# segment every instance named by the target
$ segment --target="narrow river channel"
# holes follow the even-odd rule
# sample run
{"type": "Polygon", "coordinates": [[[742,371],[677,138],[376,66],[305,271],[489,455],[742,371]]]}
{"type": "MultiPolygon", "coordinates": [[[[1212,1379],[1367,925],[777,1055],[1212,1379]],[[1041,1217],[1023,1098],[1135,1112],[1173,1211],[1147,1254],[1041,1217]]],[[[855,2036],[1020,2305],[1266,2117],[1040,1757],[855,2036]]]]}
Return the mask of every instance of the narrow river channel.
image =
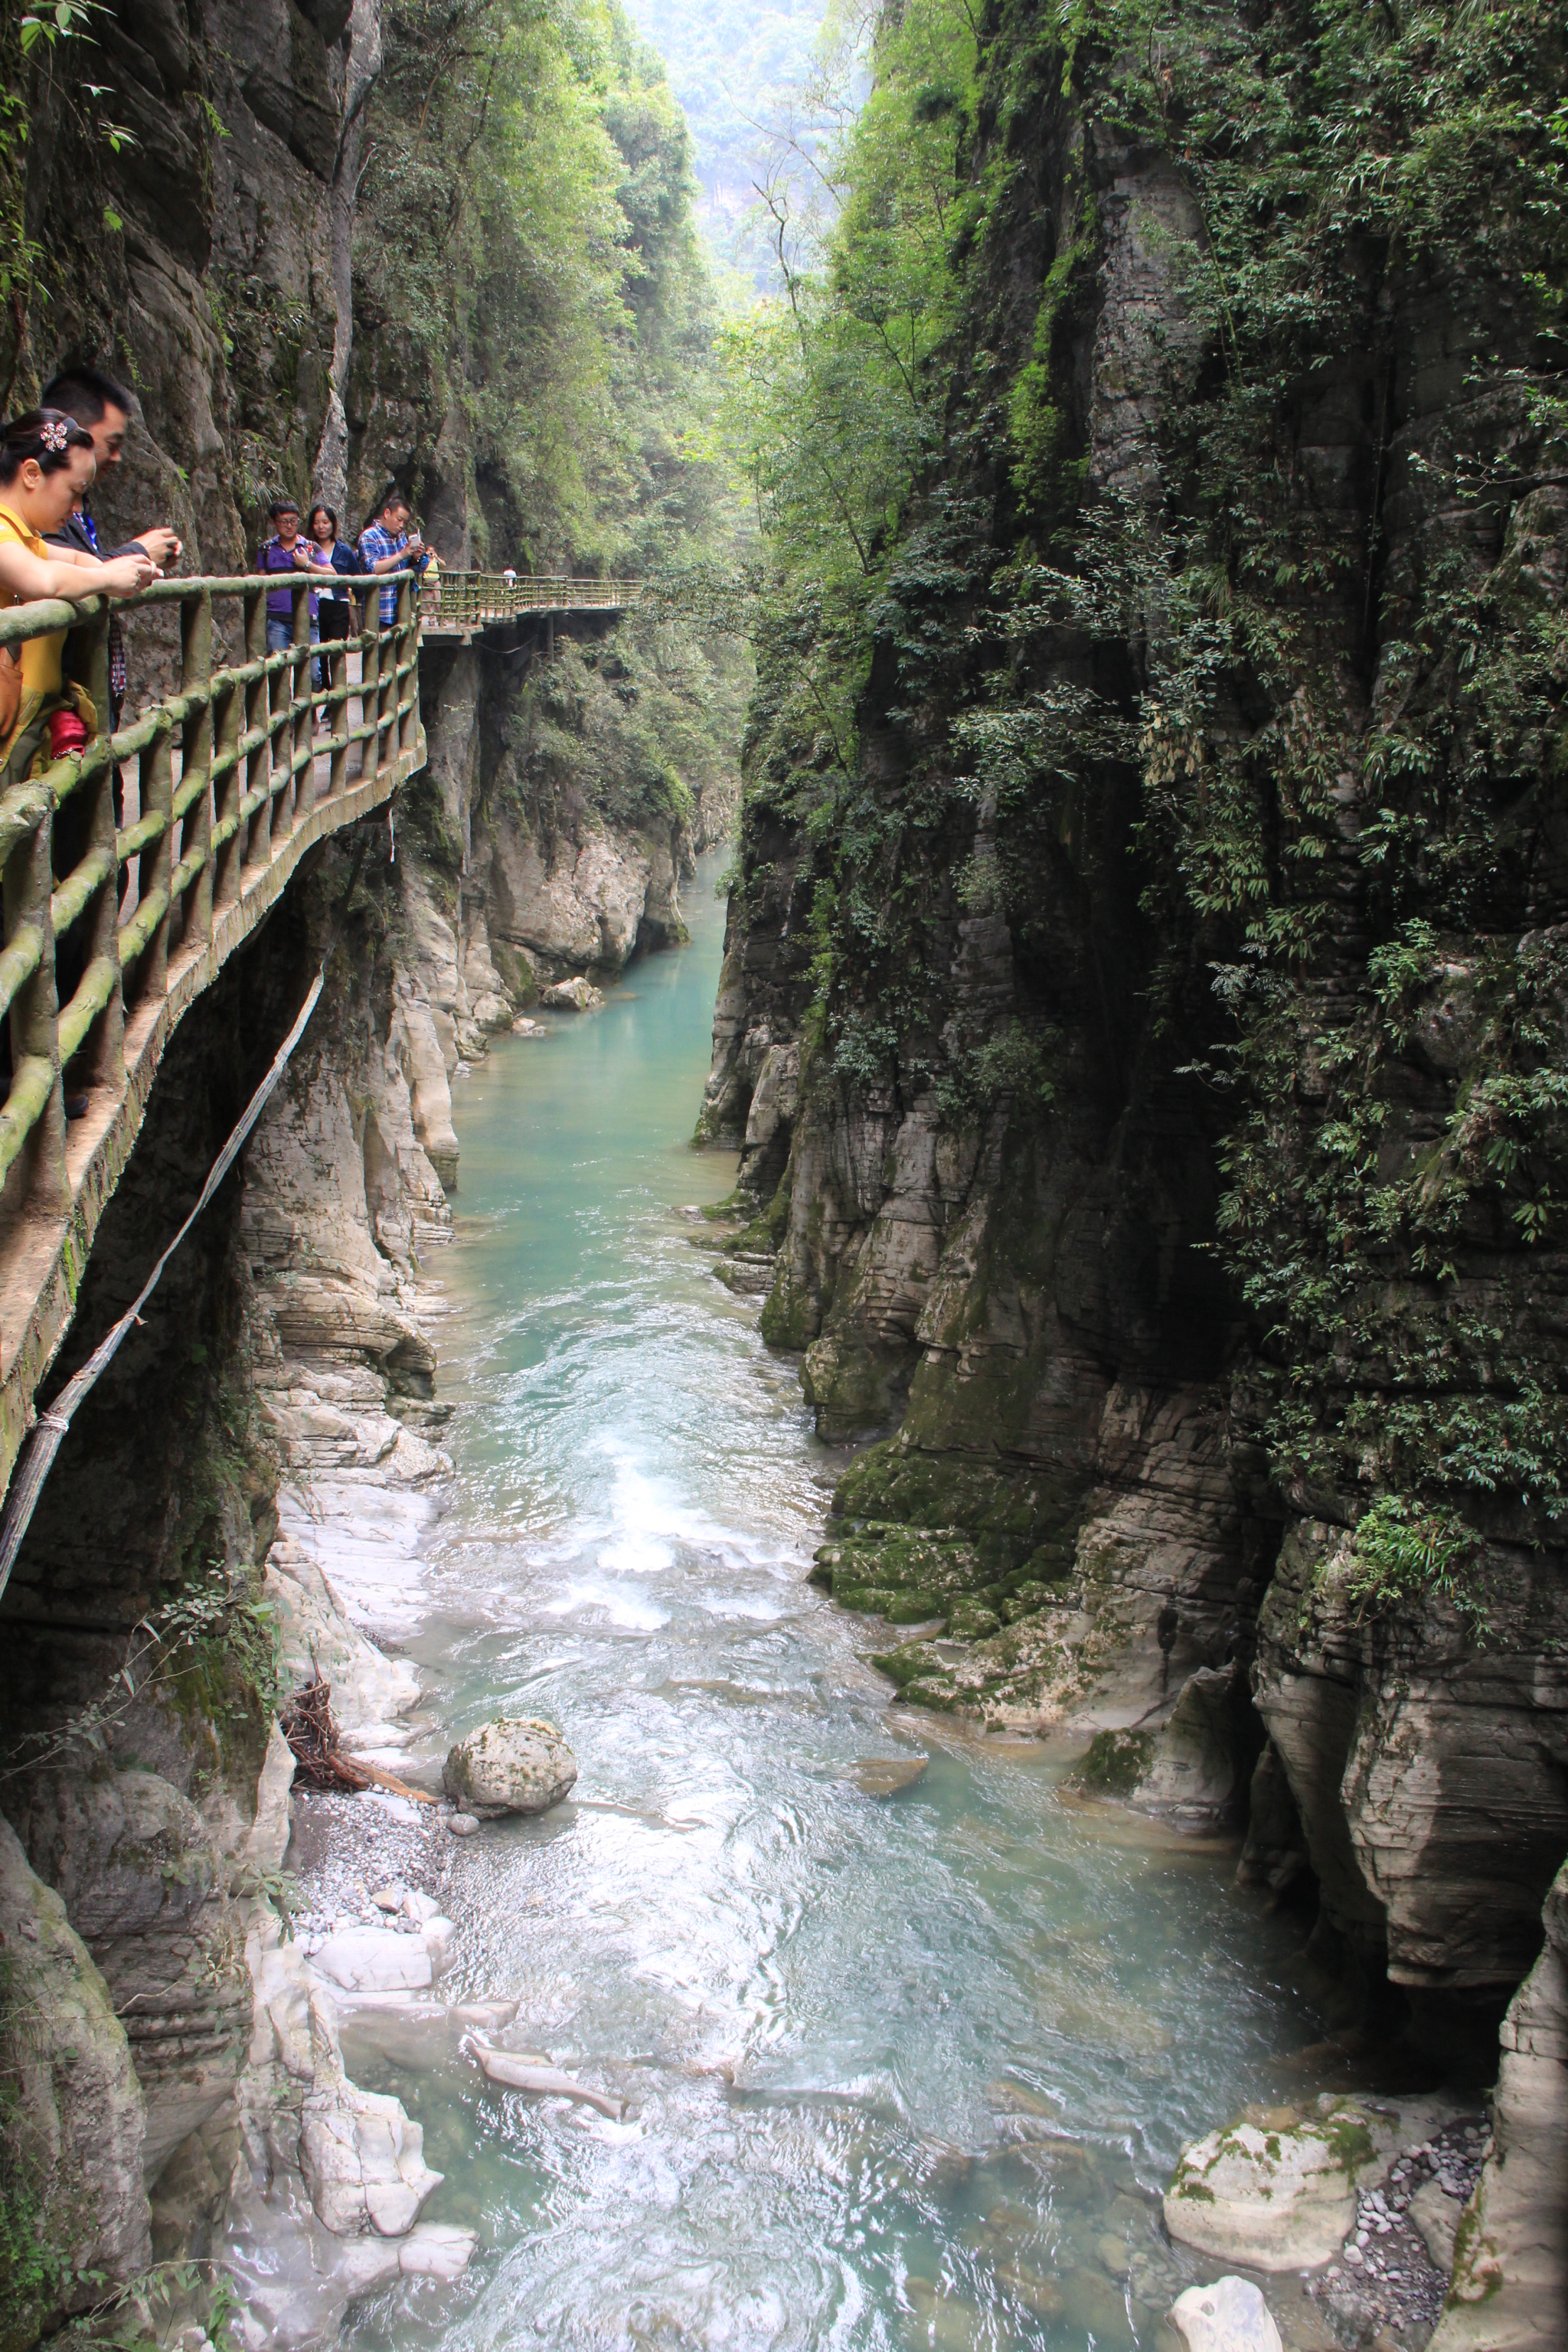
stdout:
{"type": "Polygon", "coordinates": [[[943,1721],[899,1710],[864,1657],[880,1630],[840,1612],[805,1580],[841,1456],[815,1441],[792,1364],[763,1349],[755,1309],[715,1281],[690,1205],[724,1195],[734,1162],[688,1147],[707,1059],[722,924],[709,862],[689,894],[692,945],[637,965],[598,1013],[562,1020],[548,1042],[503,1040],[457,1095],[463,1150],[457,1239],[439,1267],[452,1310],[438,1333],[457,1481],[433,1553],[429,1617],[410,1644],[446,1737],[502,1709],[553,1718],[580,1760],[574,1798],[539,1822],[488,1827],[455,1856],[456,1995],[517,1997],[516,2044],[543,2050],[628,2101],[624,2119],[489,2090],[461,2059],[424,2073],[355,2073],[404,2096],[446,2181],[426,2216],[476,2228],[482,2250],[459,2290],[418,2289],[361,2310],[349,2339],[364,2347],[753,2347],[1156,2345],[1170,2292],[1157,2202],[1181,2141],[1306,2079],[1289,2062],[1320,2031],[1295,1981],[1297,1935],[1233,1888],[1235,1850],[1188,1843],[1058,1792],[1061,1769],[1026,1742],[979,1741],[943,1721]],[[858,1764],[930,1757],[923,1774],[893,1794],[868,1794],[858,1764]]]}

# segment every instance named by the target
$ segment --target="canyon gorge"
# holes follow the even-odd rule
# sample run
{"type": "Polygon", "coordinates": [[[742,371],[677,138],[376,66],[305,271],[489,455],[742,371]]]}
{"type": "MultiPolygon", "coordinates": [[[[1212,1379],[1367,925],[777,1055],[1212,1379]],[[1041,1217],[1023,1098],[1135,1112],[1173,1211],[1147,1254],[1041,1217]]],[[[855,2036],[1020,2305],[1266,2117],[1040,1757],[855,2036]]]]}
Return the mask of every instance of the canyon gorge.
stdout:
{"type": "MultiPolygon", "coordinates": [[[[322,848],[174,1034],[38,1407],[100,1341],[185,1213],[325,958],[323,999],[241,1160],[69,1433],[0,1604],[4,2352],[45,2340],[272,2344],[1042,2345],[1510,2352],[1559,2340],[1568,2267],[1568,1587],[1563,1570],[1568,495],[1563,481],[1563,9],[911,1],[868,15],[816,274],[796,178],[761,191],[783,277],[773,303],[721,321],[696,239],[685,125],[622,13],[475,0],[121,0],[50,41],[6,30],[5,190],[18,265],[0,342],[16,410],[62,357],[95,358],[135,388],[126,459],[92,493],[109,542],[166,516],[195,573],[246,571],[276,488],[364,517],[395,481],[447,568],[643,579],[636,612],[428,639],[419,665],[427,761],[391,809],[322,848]],[[453,1812],[440,1759],[496,1711],[560,1723],[575,1756],[572,1799],[520,1828],[453,1812]],[[548,2032],[590,2071],[559,2140],[473,2085],[548,2032]],[[324,1676],[348,1755],[395,1788],[307,1794],[277,1711],[324,1676]],[[353,1937],[397,1937],[406,1979],[354,1979],[353,1937]],[[1258,2233],[1284,2178],[1329,2235],[1258,2233]],[[1194,2305],[1221,2272],[1243,2297],[1233,2339],[1194,2305]],[[540,1014],[543,992],[581,977],[603,1006],[540,1014]]],[[[132,699],[167,688],[174,640],[150,608],[127,615],[132,699]]]]}

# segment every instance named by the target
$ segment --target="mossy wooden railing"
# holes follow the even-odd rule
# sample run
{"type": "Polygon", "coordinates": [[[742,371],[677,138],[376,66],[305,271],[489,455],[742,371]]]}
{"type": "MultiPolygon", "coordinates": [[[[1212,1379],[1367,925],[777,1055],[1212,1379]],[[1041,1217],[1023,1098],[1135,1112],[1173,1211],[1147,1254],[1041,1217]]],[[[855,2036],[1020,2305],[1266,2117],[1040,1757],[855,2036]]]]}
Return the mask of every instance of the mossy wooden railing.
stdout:
{"type": "MultiPolygon", "coordinates": [[[[4,1493],[31,1418],[34,1394],[68,1328],[98,1222],[135,1143],[159,1061],[179,1019],[269,909],[312,845],[384,803],[426,758],[419,702],[419,612],[411,575],[397,573],[395,622],[321,645],[327,684],[313,677],[308,582],[249,577],[166,581],[114,607],[124,621],[163,606],[178,614],[177,688],[83,750],[49,762],[47,729],[29,759],[27,726],[0,782],[0,849],[5,937],[0,951],[0,1008],[8,1015],[8,1066],[0,1070],[0,1494],[4,1493]],[[292,593],[291,643],[268,651],[267,599],[284,586],[292,593]],[[116,772],[136,778],[135,815],[124,824],[116,816],[116,772]]],[[[108,606],[40,602],[0,612],[0,645],[68,628],[66,668],[108,714],[108,606]]]]}
{"type": "Polygon", "coordinates": [[[471,632],[488,625],[535,614],[626,609],[637,602],[640,592],[637,583],[560,577],[497,575],[473,572],[442,571],[435,581],[425,583],[420,601],[426,627],[436,632],[471,632]]]}

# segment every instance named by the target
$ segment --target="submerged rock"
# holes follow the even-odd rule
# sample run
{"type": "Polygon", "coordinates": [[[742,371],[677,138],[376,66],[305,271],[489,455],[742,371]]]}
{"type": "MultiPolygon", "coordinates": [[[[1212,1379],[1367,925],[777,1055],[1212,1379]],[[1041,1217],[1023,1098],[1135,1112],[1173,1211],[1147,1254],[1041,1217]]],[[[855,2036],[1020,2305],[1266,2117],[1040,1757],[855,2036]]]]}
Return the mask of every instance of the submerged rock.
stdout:
{"type": "Polygon", "coordinates": [[[1422,2140],[1438,2116],[1437,2102],[1410,2102],[1405,2109],[1330,2097],[1301,2120],[1277,2127],[1246,2120],[1209,2135],[1184,2150],[1163,2205],[1170,2235],[1209,2254],[1268,2272],[1314,2268],[1334,2256],[1355,2221],[1358,2191],[1384,2180],[1397,2154],[1422,2140]]]}
{"type": "Polygon", "coordinates": [[[1283,2352],[1280,2335],[1260,2290],[1252,2283],[1228,2274],[1207,2285],[1195,2285],[1184,2291],[1172,2308],[1171,2318],[1191,2352],[1283,2352]]]}
{"type": "Polygon", "coordinates": [[[542,991],[539,1001],[542,1005],[549,1009],[585,1011],[597,1008],[604,1003],[603,992],[584,976],[576,976],[553,984],[542,991]]]}
{"type": "Polygon", "coordinates": [[[480,1820],[506,1813],[538,1814],[558,1802],[572,1790],[577,1776],[576,1760],[557,1730],[543,1719],[500,1717],[482,1726],[451,1748],[442,1774],[447,1795],[480,1820]]]}
{"type": "Polygon", "coordinates": [[[845,1776],[868,1795],[876,1798],[886,1798],[912,1784],[921,1777],[927,1769],[929,1759],[923,1755],[918,1757],[885,1758],[858,1759],[848,1766],[845,1776]]]}

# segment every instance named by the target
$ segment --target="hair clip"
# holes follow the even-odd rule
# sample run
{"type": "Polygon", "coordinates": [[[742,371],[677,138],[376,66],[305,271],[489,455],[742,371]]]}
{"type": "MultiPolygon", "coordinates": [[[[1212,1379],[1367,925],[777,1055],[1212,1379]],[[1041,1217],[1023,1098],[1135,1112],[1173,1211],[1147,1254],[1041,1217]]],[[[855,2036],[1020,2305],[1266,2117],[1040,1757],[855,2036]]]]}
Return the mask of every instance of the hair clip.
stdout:
{"type": "Polygon", "coordinates": [[[67,448],[71,422],[47,421],[39,428],[39,436],[44,447],[54,454],[63,454],[67,448]]]}

